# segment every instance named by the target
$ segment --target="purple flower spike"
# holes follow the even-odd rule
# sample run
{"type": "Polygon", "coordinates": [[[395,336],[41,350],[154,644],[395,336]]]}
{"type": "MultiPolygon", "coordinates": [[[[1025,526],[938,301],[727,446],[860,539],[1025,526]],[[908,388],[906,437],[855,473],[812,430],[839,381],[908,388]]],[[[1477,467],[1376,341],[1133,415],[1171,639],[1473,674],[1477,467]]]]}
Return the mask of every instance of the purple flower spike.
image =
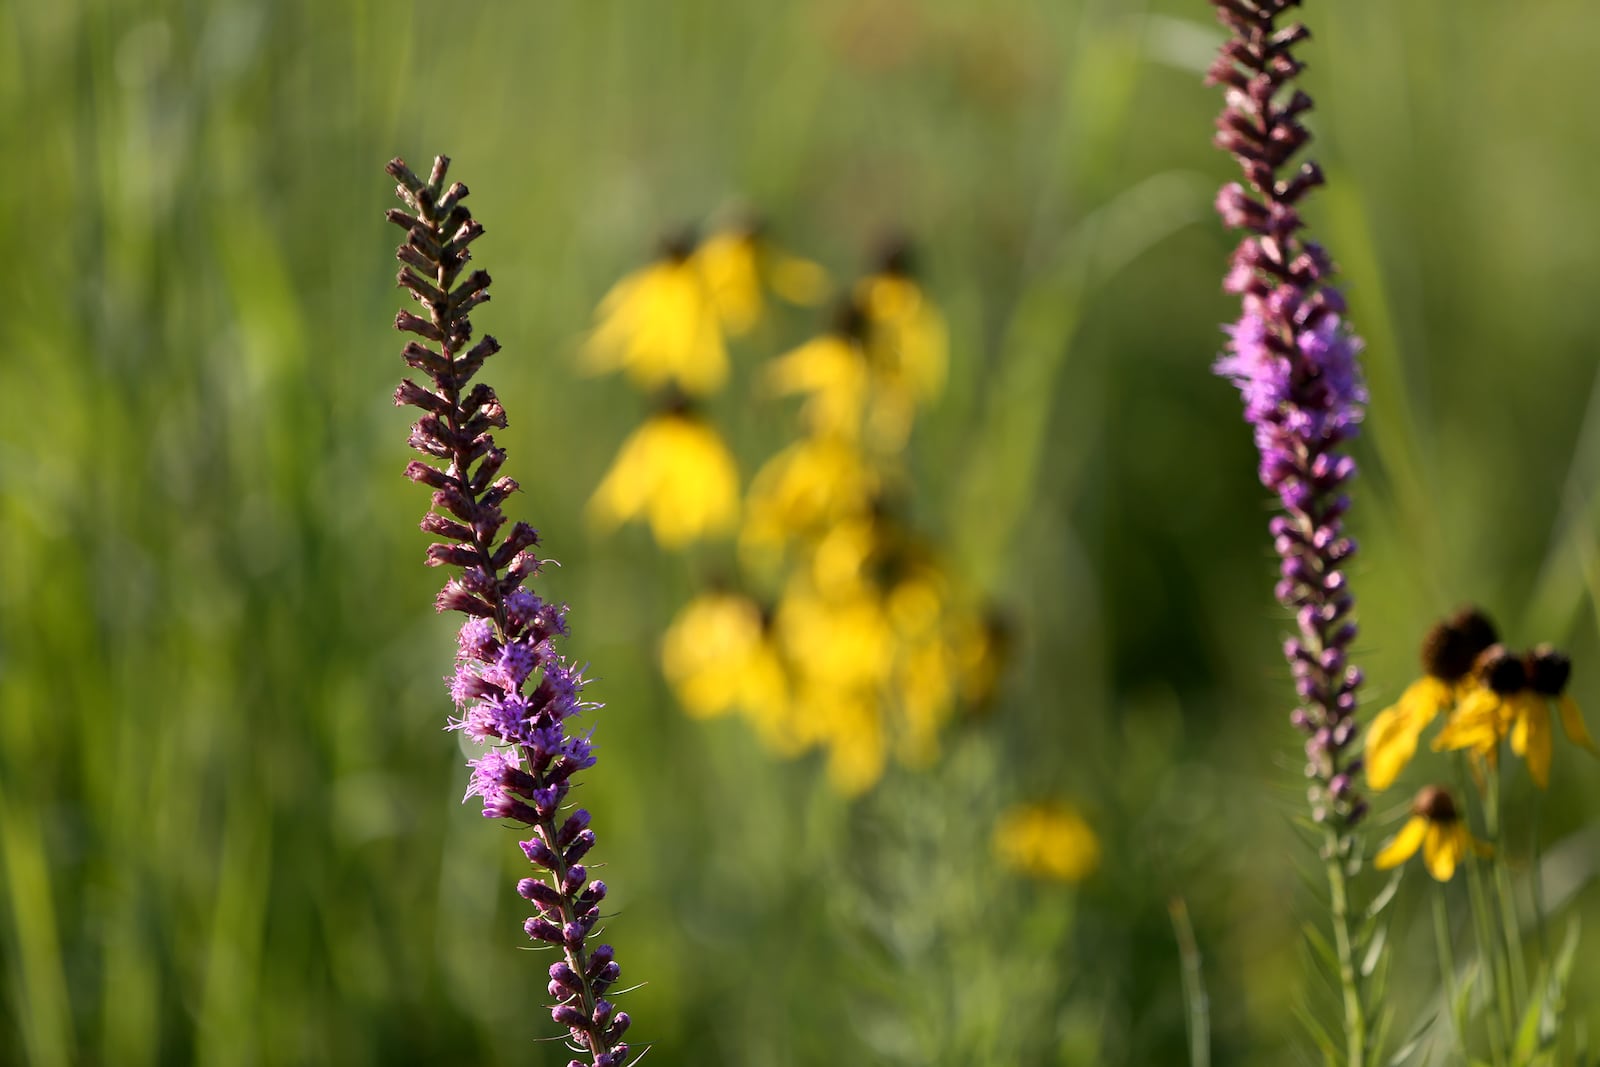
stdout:
{"type": "Polygon", "coordinates": [[[523,924],[529,938],[559,948],[563,959],[550,967],[551,1015],[589,1059],[570,1061],[580,1067],[608,1067],[626,1062],[628,1017],[601,996],[621,974],[609,945],[589,946],[606,888],[578,862],[595,844],[587,812],[563,812],[572,774],[595,764],[588,733],[568,733],[567,722],[601,705],[579,699],[587,680],[552,650],[550,641],[566,634],[565,607],[548,604],[523,585],[540,570],[537,533],[524,522],[508,524],[500,505],[517,489],[517,482],[498,474],[507,454],[495,444],[491,431],[507,426],[506,414],[491,387],[471,380],[500,345],[489,335],[473,344],[469,312],[489,299],[490,278],[483,270],[464,275],[469,246],[484,231],[465,206],[466,186],[444,183],[448,160],[439,156],[425,182],[397,158],[387,165],[405,209],[387,213],[407,234],[396,255],[402,264],[398,279],[425,313],[399,312],[395,327],[418,338],[407,342],[401,356],[432,384],[403,380],[394,402],[422,409],[409,440],[428,462],[411,461],[406,477],[432,490],[432,505],[420,528],[439,539],[426,550],[427,564],[460,568],[436,598],[436,609],[465,613],[449,690],[459,713],[447,725],[489,748],[473,761],[466,797],[482,797],[484,815],[530,827],[533,835],[521,845],[536,874],[517,883],[518,893],[541,911],[523,924]]]}
{"type": "Polygon", "coordinates": [[[1277,495],[1283,511],[1269,526],[1281,564],[1276,596],[1296,619],[1299,633],[1284,646],[1301,702],[1291,719],[1308,738],[1306,749],[1314,793],[1342,836],[1366,810],[1352,784],[1345,752],[1356,738],[1356,690],[1362,675],[1348,664],[1348,648],[1357,631],[1348,617],[1354,604],[1341,566],[1355,548],[1342,532],[1343,488],[1356,474],[1354,461],[1341,450],[1356,433],[1367,398],[1357,358],[1362,346],[1343,320],[1344,299],[1328,282],[1332,264],[1323,248],[1301,237],[1300,199],[1325,180],[1315,162],[1290,163],[1311,136],[1299,119],[1312,106],[1310,98],[1289,84],[1302,68],[1292,49],[1310,35],[1299,23],[1280,28],[1278,19],[1299,0],[1211,0],[1231,36],[1208,73],[1208,83],[1224,86],[1226,103],[1217,121],[1216,143],[1239,161],[1245,182],[1224,185],[1215,202],[1225,226],[1246,231],[1225,275],[1224,289],[1241,295],[1241,317],[1224,330],[1229,338],[1213,370],[1238,386],[1260,455],[1259,480],[1277,495]]]}

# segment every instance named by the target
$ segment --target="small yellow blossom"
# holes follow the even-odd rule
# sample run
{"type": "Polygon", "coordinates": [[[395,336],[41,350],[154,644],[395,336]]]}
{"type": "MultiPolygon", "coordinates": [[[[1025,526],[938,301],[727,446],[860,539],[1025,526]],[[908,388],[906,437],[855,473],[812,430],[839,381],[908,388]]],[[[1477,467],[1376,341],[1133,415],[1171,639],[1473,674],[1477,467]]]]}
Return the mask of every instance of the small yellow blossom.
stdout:
{"type": "Polygon", "coordinates": [[[1556,703],[1564,731],[1572,742],[1592,754],[1600,755],[1587,729],[1577,705],[1565,691],[1570,672],[1570,660],[1565,654],[1548,645],[1541,645],[1527,654],[1523,662],[1527,680],[1527,699],[1517,705],[1510,731],[1510,742],[1513,753],[1525,759],[1534,782],[1541,788],[1547,788],[1553,746],[1549,704],[1556,703]]]}
{"type": "Polygon", "coordinates": [[[826,271],[814,262],[784,252],[763,236],[758,228],[747,226],[721,231],[707,238],[694,250],[693,259],[702,274],[722,324],[730,336],[739,337],[751,331],[764,316],[763,286],[767,287],[789,303],[811,306],[826,298],[830,285],[826,271]]]}
{"type": "Polygon", "coordinates": [[[700,539],[730,532],[736,526],[739,508],[739,476],[734,459],[716,432],[693,413],[671,411],[651,417],[623,443],[619,453],[589,502],[591,520],[603,530],[640,518],[649,524],[658,543],[667,548],[679,548],[700,539]]]}
{"type": "Polygon", "coordinates": [[[1037,878],[1075,884],[1087,878],[1099,867],[1101,847],[1097,836],[1077,810],[1064,804],[1047,802],[1015,806],[1002,816],[994,832],[993,845],[996,856],[1009,869],[1037,878]]]}
{"type": "Polygon", "coordinates": [[[1423,640],[1421,655],[1425,675],[1407,688],[1397,703],[1376,715],[1367,731],[1364,753],[1368,785],[1377,792],[1389,787],[1414,756],[1421,734],[1441,712],[1451,709],[1468,686],[1475,661],[1497,638],[1492,624],[1481,612],[1468,608],[1434,625],[1423,640]]]}
{"type": "Polygon", "coordinates": [[[905,447],[916,409],[937,397],[943,387],[948,365],[948,333],[943,316],[917,283],[902,271],[892,267],[859,282],[856,297],[869,325],[869,348],[874,381],[873,395],[866,431],[874,446],[892,455],[905,447]]]}
{"type": "Polygon", "coordinates": [[[815,535],[845,517],[867,512],[877,491],[878,477],[855,447],[835,438],[803,438],[769,459],[755,475],[747,496],[746,521],[741,533],[741,550],[757,557],[774,547],[780,548],[794,537],[815,535]]]}
{"type": "MultiPolygon", "coordinates": [[[[1526,724],[1528,717],[1537,711],[1538,699],[1527,686],[1527,672],[1522,659],[1508,652],[1503,645],[1495,644],[1480,656],[1471,681],[1445,726],[1434,739],[1433,748],[1437,751],[1467,751],[1481,764],[1493,767],[1498,764],[1500,744],[1520,721],[1526,724]]],[[[1514,744],[1514,750],[1527,757],[1532,775],[1542,786],[1547,780],[1549,761],[1548,737],[1536,738],[1531,754],[1527,746],[1528,734],[1524,724],[1521,744],[1514,744]]]]}
{"type": "Polygon", "coordinates": [[[653,263],[623,278],[604,296],[596,313],[596,326],[582,352],[580,367],[594,374],[622,370],[641,388],[652,390],[673,385],[689,395],[702,396],[716,392],[727,381],[728,360],[715,293],[685,242],[679,242],[653,263]]]}
{"type": "Polygon", "coordinates": [[[1440,882],[1449,881],[1460,861],[1468,851],[1487,857],[1491,849],[1471,835],[1448,792],[1441,787],[1429,786],[1418,792],[1413,802],[1410,817],[1401,830],[1375,857],[1374,866],[1379,869],[1389,869],[1399,866],[1421,849],[1425,865],[1431,876],[1440,882]]]}
{"type": "Polygon", "coordinates": [[[788,675],[759,606],[748,598],[730,593],[706,593],[694,599],[680,611],[664,635],[661,648],[662,671],[685,711],[695,718],[710,718],[738,710],[749,718],[766,744],[789,756],[801,750],[790,724],[790,688],[788,675]]]}
{"type": "Polygon", "coordinates": [[[852,335],[848,327],[840,327],[777,358],[768,365],[765,376],[768,387],[780,395],[804,395],[806,399],[801,411],[801,420],[810,434],[854,442],[859,436],[869,393],[868,364],[859,335],[852,335]]]}

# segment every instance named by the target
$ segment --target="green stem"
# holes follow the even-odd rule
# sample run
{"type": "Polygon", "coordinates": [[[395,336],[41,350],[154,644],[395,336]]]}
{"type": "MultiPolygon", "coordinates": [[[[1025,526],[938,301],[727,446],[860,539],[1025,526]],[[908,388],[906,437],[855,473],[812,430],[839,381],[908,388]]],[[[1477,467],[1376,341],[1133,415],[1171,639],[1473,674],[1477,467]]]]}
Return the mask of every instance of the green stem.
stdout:
{"type": "Polygon", "coordinates": [[[1210,1067],[1210,1048],[1208,999],[1204,983],[1201,957],[1186,903],[1182,897],[1175,896],[1169,902],[1169,911],[1180,953],[1182,985],[1187,1012],[1186,1023],[1190,1046],[1190,1067],[1210,1067]]]}
{"type": "Polygon", "coordinates": [[[1534,801],[1530,847],[1531,859],[1530,884],[1540,959],[1548,965],[1551,958],[1546,920],[1542,873],[1542,848],[1539,830],[1543,795],[1542,791],[1536,791],[1534,801]]]}
{"type": "Polygon", "coordinates": [[[1468,883],[1485,977],[1488,996],[1494,1008],[1486,1013],[1489,1036],[1495,1065],[1507,1063],[1507,1035],[1514,1031],[1514,1023],[1508,1013],[1509,1005],[1504,994],[1509,982],[1503,951],[1496,935],[1483,882],[1481,863],[1474,859],[1469,864],[1468,883]]]}
{"type": "MultiPolygon", "coordinates": [[[[1500,941],[1495,934],[1494,923],[1488,907],[1480,863],[1474,858],[1468,862],[1467,881],[1485,987],[1491,1006],[1484,1019],[1495,1065],[1507,1063],[1508,1034],[1514,1033],[1514,1024],[1504,1011],[1507,1006],[1501,993],[1510,985],[1500,941]]],[[[1463,798],[1473,795],[1470,771],[1464,755],[1457,762],[1458,791],[1463,798]]]]}
{"type": "Polygon", "coordinates": [[[1504,860],[1506,849],[1500,833],[1500,771],[1497,766],[1489,776],[1484,807],[1485,830],[1495,849],[1491,862],[1492,882],[1498,901],[1501,924],[1507,952],[1507,969],[1510,973],[1510,990],[1513,1000],[1510,1013],[1512,1019],[1519,1017],[1528,997],[1526,966],[1516,900],[1508,868],[1504,860]]]}
{"type": "Polygon", "coordinates": [[[1444,890],[1443,886],[1434,886],[1431,894],[1433,898],[1433,920],[1441,973],[1443,978],[1456,1044],[1463,1063],[1468,1061],[1465,1033],[1460,1025],[1464,1012],[1458,1013],[1458,989],[1456,968],[1444,890]]]}
{"type": "Polygon", "coordinates": [[[1341,857],[1341,842],[1338,832],[1330,827],[1327,832],[1326,850],[1328,858],[1326,863],[1336,950],[1338,958],[1344,1009],[1347,1052],[1346,1067],[1364,1067],[1367,1041],[1367,1022],[1354,958],[1349,926],[1349,908],[1345,874],[1341,857]]]}

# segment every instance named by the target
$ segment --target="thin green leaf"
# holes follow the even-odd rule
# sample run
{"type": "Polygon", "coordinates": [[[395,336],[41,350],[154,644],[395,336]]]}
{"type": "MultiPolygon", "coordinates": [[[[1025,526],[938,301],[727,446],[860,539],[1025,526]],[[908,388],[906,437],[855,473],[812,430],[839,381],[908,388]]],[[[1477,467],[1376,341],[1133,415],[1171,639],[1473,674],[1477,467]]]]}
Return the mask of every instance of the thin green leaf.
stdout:
{"type": "Polygon", "coordinates": [[[1366,909],[1366,918],[1375,920],[1387,907],[1395,897],[1403,880],[1405,869],[1404,864],[1397,869],[1383,888],[1373,899],[1366,909]]]}
{"type": "Polygon", "coordinates": [[[1326,936],[1314,923],[1306,922],[1302,927],[1306,940],[1329,971],[1336,974],[1339,972],[1339,961],[1336,953],[1326,936]]]}
{"type": "Polygon", "coordinates": [[[1360,965],[1359,971],[1363,978],[1370,978],[1379,964],[1387,946],[1387,937],[1388,927],[1386,923],[1376,928],[1360,965]]]}
{"type": "Polygon", "coordinates": [[[1292,1009],[1294,1014],[1303,1026],[1313,1042],[1323,1054],[1326,1061],[1331,1064],[1336,1063],[1338,1058],[1338,1046],[1324,1024],[1318,1020],[1304,1004],[1296,1003],[1292,1009]]]}

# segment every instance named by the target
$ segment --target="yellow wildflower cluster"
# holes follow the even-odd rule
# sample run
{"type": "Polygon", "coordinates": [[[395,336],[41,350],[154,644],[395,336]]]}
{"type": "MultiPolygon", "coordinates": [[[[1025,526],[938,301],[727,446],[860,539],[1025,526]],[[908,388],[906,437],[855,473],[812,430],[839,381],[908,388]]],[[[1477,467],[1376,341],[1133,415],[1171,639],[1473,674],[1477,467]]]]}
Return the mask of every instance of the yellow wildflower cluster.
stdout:
{"type": "Polygon", "coordinates": [[[1467,751],[1480,769],[1497,767],[1501,741],[1508,740],[1513,754],[1525,760],[1532,780],[1541,788],[1548,787],[1553,745],[1550,705],[1555,703],[1565,732],[1572,742],[1598,755],[1575,702],[1566,692],[1571,663],[1566,655],[1546,644],[1518,656],[1501,644],[1492,623],[1479,611],[1467,609],[1437,624],[1424,640],[1422,655],[1425,676],[1408,687],[1396,704],[1375,716],[1364,743],[1367,781],[1376,791],[1389,787],[1413,757],[1423,731],[1442,714],[1446,721],[1431,743],[1435,751],[1467,751]]]}
{"type": "Polygon", "coordinates": [[[739,518],[739,476],[737,464],[718,432],[696,410],[695,402],[720,392],[730,375],[726,339],[749,334],[766,314],[764,288],[795,301],[815,303],[826,295],[829,279],[818,265],[782,252],[749,226],[714,234],[697,243],[685,238],[667,242],[657,260],[621,280],[604,297],[596,313],[596,325],[581,353],[581,367],[592,373],[621,372],[638,387],[659,393],[658,409],[623,445],[589,504],[590,521],[608,530],[630,520],[644,520],[661,546],[676,549],[698,540],[732,533],[739,518]]]}
{"type": "Polygon", "coordinates": [[[845,795],[859,794],[878,782],[891,756],[909,765],[924,764],[936,756],[939,732],[959,701],[985,703],[996,679],[1001,631],[970,610],[933,552],[892,515],[885,502],[917,410],[938,394],[944,375],[947,345],[943,318],[895,253],[879,271],[859,283],[829,332],[772,361],[762,379],[770,394],[801,397],[802,436],[761,467],[745,500],[739,548],[753,585],[770,590],[776,606],[767,611],[753,598],[726,592],[705,593],[683,609],[666,634],[662,651],[663,670],[689,714],[708,717],[738,711],[748,717],[765,743],[782,755],[824,749],[831,781],[845,795]]]}

